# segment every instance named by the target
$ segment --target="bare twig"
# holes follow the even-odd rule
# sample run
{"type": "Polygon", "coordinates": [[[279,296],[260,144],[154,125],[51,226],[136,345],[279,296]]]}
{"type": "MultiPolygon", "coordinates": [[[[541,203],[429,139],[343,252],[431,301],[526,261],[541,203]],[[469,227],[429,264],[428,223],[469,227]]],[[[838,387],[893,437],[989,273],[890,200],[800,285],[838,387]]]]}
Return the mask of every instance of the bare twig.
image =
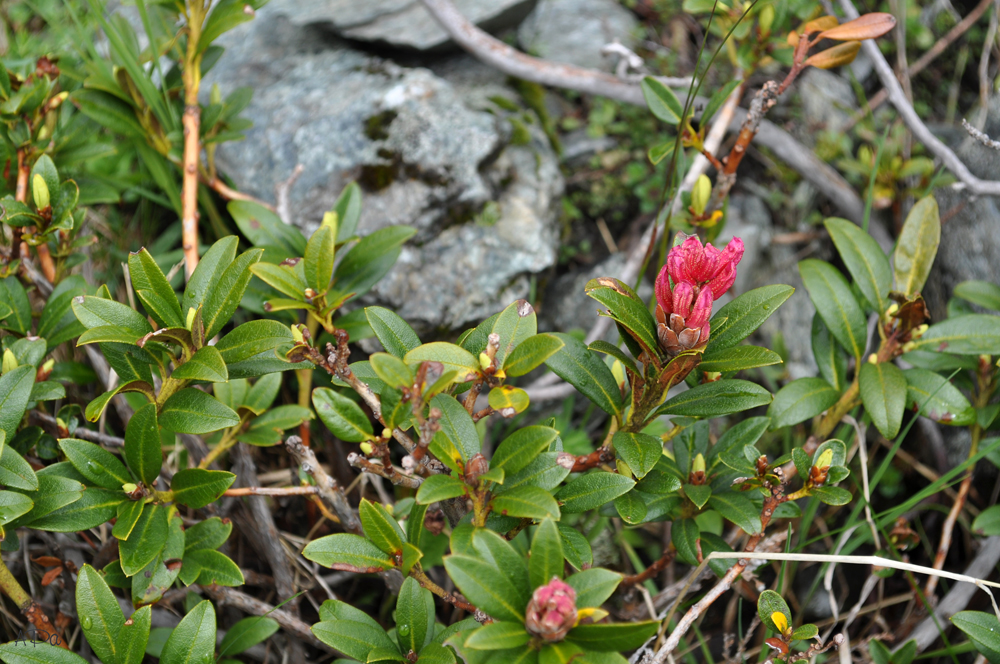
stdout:
{"type": "MultiPolygon", "coordinates": [[[[73,437],[93,442],[110,447],[124,447],[124,439],[89,430],[79,426],[72,434],[73,437]]],[[[58,428],[57,418],[51,415],[37,411],[31,411],[31,415],[39,421],[51,426],[58,428]]],[[[59,437],[67,437],[62,432],[57,430],[59,437]]]]}
{"type": "Polygon", "coordinates": [[[277,609],[273,606],[233,588],[212,585],[201,587],[204,592],[215,601],[221,605],[228,605],[238,609],[250,615],[266,616],[277,621],[282,628],[291,635],[313,646],[329,652],[338,652],[321,641],[312,633],[309,625],[283,609],[277,609]]]}
{"type": "Polygon", "coordinates": [[[285,443],[289,452],[305,473],[313,477],[319,490],[319,495],[338,517],[342,526],[347,530],[357,534],[361,534],[361,526],[357,516],[337,482],[326,472],[318,462],[312,449],[305,447],[298,436],[289,436],[285,443]]]}
{"type": "Polygon", "coordinates": [[[967,120],[963,118],[962,123],[963,128],[976,140],[983,145],[994,150],[1000,150],[1000,141],[993,140],[986,134],[970,124],[967,120]]]}
{"type": "MultiPolygon", "coordinates": [[[[967,189],[971,194],[996,196],[1000,194],[1000,181],[990,181],[982,180],[972,174],[960,158],[930,131],[907,100],[904,92],[892,69],[873,40],[866,40],[861,43],[866,54],[873,63],[875,70],[888,93],[889,98],[916,139],[925,145],[929,151],[941,160],[960,182],[952,186],[958,189],[967,189]]],[[[840,0],[840,5],[849,20],[856,19],[859,15],[850,0],[840,0]]]]}
{"type": "Polygon", "coordinates": [[[276,205],[274,209],[282,221],[287,224],[292,224],[289,200],[289,195],[291,188],[302,173],[304,169],[303,164],[297,164],[288,179],[279,183],[275,187],[276,205]]]}
{"type": "Polygon", "coordinates": [[[987,118],[990,86],[992,82],[988,74],[990,55],[996,38],[998,23],[998,13],[1000,13],[1000,0],[994,0],[994,10],[990,18],[987,34],[981,54],[978,71],[979,81],[980,107],[978,125],[983,126],[987,118]]]}
{"type": "Polygon", "coordinates": [[[231,497],[260,496],[273,496],[278,497],[308,495],[318,495],[320,492],[319,487],[307,485],[308,486],[286,487],[272,487],[250,486],[229,489],[224,492],[222,496],[231,497]]]}
{"type": "MultiPolygon", "coordinates": [[[[646,105],[639,85],[621,80],[605,73],[533,58],[522,53],[485,33],[463,17],[450,0],[422,0],[444,29],[461,46],[482,61],[512,76],[545,85],[598,95],[637,105],[646,105]]],[[[835,204],[845,216],[857,222],[861,220],[864,206],[857,194],[846,180],[786,132],[766,120],[761,125],[756,141],[761,145],[768,148],[797,171],[835,204]]],[[[730,130],[738,132],[738,121],[730,130]]],[[[698,98],[695,103],[705,104],[706,100],[698,98]]],[[[672,79],[662,79],[669,85],[672,79]]]]}
{"type": "Polygon", "coordinates": [[[348,462],[351,466],[372,474],[385,478],[394,484],[417,490],[422,482],[422,478],[404,474],[392,466],[387,467],[379,463],[374,463],[362,455],[352,452],[347,457],[348,462]]]}

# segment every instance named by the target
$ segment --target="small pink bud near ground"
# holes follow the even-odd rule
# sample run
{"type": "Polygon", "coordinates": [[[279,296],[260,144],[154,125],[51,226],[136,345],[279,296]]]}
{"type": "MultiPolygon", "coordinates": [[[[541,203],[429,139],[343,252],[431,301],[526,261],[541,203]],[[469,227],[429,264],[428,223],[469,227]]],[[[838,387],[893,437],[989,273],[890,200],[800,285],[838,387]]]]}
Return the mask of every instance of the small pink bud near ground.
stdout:
{"type": "Polygon", "coordinates": [[[525,626],[528,632],[548,642],[562,641],[577,622],[576,594],[573,588],[554,576],[549,583],[536,589],[527,607],[525,626]]]}
{"type": "Polygon", "coordinates": [[[661,348],[672,357],[686,350],[702,348],[707,344],[710,332],[710,320],[713,302],[730,289],[736,279],[736,267],[745,251],[741,238],[735,238],[721,251],[709,244],[703,246],[698,236],[688,236],[681,245],[672,248],[655,284],[657,332],[661,348]]]}

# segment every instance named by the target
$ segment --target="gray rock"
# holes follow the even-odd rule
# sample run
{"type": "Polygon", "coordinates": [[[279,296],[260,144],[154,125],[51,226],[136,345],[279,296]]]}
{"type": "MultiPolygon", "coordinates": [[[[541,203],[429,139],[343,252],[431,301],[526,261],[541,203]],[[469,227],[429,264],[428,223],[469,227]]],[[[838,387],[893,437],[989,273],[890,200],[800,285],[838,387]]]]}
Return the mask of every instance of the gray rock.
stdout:
{"type": "Polygon", "coordinates": [[[585,67],[610,70],[614,64],[613,60],[604,58],[600,51],[604,45],[616,40],[628,47],[634,46],[636,32],[639,24],[637,18],[616,0],[540,0],[539,4],[518,29],[518,40],[523,50],[546,59],[585,67]]]}
{"type": "MultiPolygon", "coordinates": [[[[321,24],[344,38],[391,47],[421,51],[435,51],[453,46],[453,42],[419,0],[273,0],[274,9],[285,15],[296,25],[321,24]]],[[[536,0],[455,0],[455,5],[464,16],[483,29],[493,31],[515,26],[533,9],[536,0]]]]}
{"type": "Polygon", "coordinates": [[[807,131],[811,134],[817,130],[825,130],[833,132],[843,131],[849,124],[857,107],[854,91],[849,81],[830,71],[810,67],[803,73],[797,84],[799,89],[807,131]]]}
{"type": "Polygon", "coordinates": [[[219,167],[233,178],[240,190],[273,202],[275,186],[288,178],[298,163],[305,169],[288,194],[292,222],[311,233],[347,183],[357,178],[365,194],[359,231],[363,235],[393,223],[416,226],[419,235],[404,250],[396,267],[366,300],[395,308],[421,331],[455,329],[480,320],[528,293],[529,276],[554,264],[558,241],[555,229],[556,208],[564,186],[557,159],[543,137],[536,136],[530,145],[508,146],[509,123],[494,114],[470,106],[453,86],[427,69],[402,67],[344,47],[316,29],[297,27],[268,6],[260,11],[256,20],[225,35],[227,51],[205,82],[206,89],[215,81],[225,94],[236,87],[250,85],[256,93],[245,115],[255,122],[245,141],[220,145],[217,156],[219,167]]]}

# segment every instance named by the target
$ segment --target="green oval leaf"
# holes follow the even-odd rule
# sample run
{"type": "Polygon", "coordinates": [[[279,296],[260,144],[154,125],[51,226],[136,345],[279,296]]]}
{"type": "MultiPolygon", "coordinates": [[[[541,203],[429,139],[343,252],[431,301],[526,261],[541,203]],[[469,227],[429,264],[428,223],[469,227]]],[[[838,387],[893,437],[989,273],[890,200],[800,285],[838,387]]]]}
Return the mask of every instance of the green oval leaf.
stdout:
{"type": "Polygon", "coordinates": [[[866,337],[866,328],[864,315],[847,281],[839,271],[828,263],[815,259],[807,259],[799,263],[799,271],[814,306],[835,338],[856,358],[860,358],[865,349],[866,337]]]}
{"type": "Polygon", "coordinates": [[[178,433],[200,434],[209,433],[240,424],[240,418],[234,411],[203,391],[193,388],[184,388],[168,398],[160,411],[158,421],[162,428],[178,433]]]}
{"type": "Polygon", "coordinates": [[[723,379],[717,381],[701,384],[683,392],[668,400],[656,410],[656,415],[677,415],[706,418],[716,417],[746,410],[771,403],[772,395],[765,388],[748,381],[736,379],[723,379]]]}
{"type": "Polygon", "coordinates": [[[909,297],[921,291],[925,283],[936,255],[940,241],[941,227],[937,202],[933,196],[926,196],[918,201],[909,212],[897,242],[894,254],[895,279],[896,289],[909,297]]]}
{"type": "Polygon", "coordinates": [[[921,414],[938,422],[955,426],[967,426],[976,422],[976,412],[964,395],[944,377],[932,371],[916,368],[903,371],[907,384],[906,405],[915,411],[920,410],[921,414]]]}
{"type": "Polygon", "coordinates": [[[859,385],[862,402],[876,427],[887,439],[892,440],[899,431],[907,397],[907,382],[901,370],[891,363],[876,363],[865,362],[861,366],[859,373],[859,385]]]}
{"type": "Polygon", "coordinates": [[[620,474],[601,471],[595,471],[572,480],[556,493],[556,498],[561,502],[561,512],[572,513],[582,512],[599,507],[611,501],[635,487],[635,481],[620,474]]]}
{"type": "Polygon", "coordinates": [[[211,602],[207,600],[203,600],[196,605],[181,621],[170,635],[163,647],[160,658],[165,664],[175,662],[181,663],[192,662],[204,657],[204,653],[214,653],[216,642],[216,617],[214,608],[211,602]]]}
{"type": "Polygon", "coordinates": [[[358,535],[340,533],[320,538],[309,543],[303,551],[303,556],[326,567],[339,570],[371,573],[393,568],[395,564],[392,558],[368,540],[358,535]]]}
{"type": "Polygon", "coordinates": [[[769,285],[746,292],[720,308],[712,318],[710,339],[705,354],[714,353],[732,347],[747,337],[763,324],[794,292],[795,288],[785,285],[769,285]]]}
{"type": "Polygon", "coordinates": [[[889,307],[888,294],[892,286],[892,272],[888,259],[876,241],[867,233],[854,223],[841,218],[829,218],[824,223],[840,255],[856,284],[869,303],[881,317],[889,307]]]}
{"type": "Polygon", "coordinates": [[[321,421],[339,438],[347,442],[361,442],[372,438],[372,427],[368,418],[358,404],[347,397],[328,388],[315,388],[312,397],[313,405],[321,421]]]}
{"type": "Polygon", "coordinates": [[[814,417],[833,405],[840,397],[839,392],[823,379],[814,377],[807,377],[795,380],[786,385],[775,395],[774,400],[768,410],[768,415],[771,419],[771,428],[778,429],[787,426],[793,425],[814,417]]]}
{"type": "Polygon", "coordinates": [[[195,509],[199,509],[215,501],[232,485],[236,477],[232,472],[209,470],[198,468],[190,468],[182,470],[175,474],[171,482],[171,489],[174,501],[195,509]]]}

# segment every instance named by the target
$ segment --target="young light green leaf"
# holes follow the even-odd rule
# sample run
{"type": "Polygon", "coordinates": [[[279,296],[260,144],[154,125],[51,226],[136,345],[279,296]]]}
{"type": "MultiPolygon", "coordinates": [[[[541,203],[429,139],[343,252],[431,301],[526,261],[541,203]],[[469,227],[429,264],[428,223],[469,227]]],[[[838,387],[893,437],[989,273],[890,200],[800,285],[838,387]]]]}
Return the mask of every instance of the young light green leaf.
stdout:
{"type": "Polygon", "coordinates": [[[959,283],[954,290],[954,295],[962,298],[972,303],[983,307],[989,309],[1000,312],[1000,287],[990,282],[971,280],[959,283]]]}
{"type": "Polygon", "coordinates": [[[308,286],[318,293],[322,293],[328,289],[333,274],[335,254],[336,230],[328,225],[321,225],[313,234],[309,240],[304,255],[304,272],[308,286]]]}
{"type": "Polygon", "coordinates": [[[506,474],[513,474],[524,468],[542,452],[547,450],[551,444],[559,435],[555,429],[538,425],[520,428],[500,443],[495,452],[491,461],[491,468],[503,468],[506,474]]]}
{"type": "Polygon", "coordinates": [[[940,241],[941,225],[937,203],[932,195],[928,195],[917,202],[910,211],[897,241],[894,257],[895,279],[896,290],[908,296],[913,295],[921,291],[925,283],[936,255],[940,241]]]}
{"type": "Polygon", "coordinates": [[[170,377],[179,380],[190,380],[220,383],[227,382],[229,377],[226,365],[219,350],[213,346],[204,346],[195,352],[193,356],[174,370],[170,377]]]}
{"type": "Polygon", "coordinates": [[[405,354],[404,359],[407,364],[414,367],[425,361],[438,362],[442,364],[445,372],[456,371],[455,382],[463,382],[474,379],[478,375],[480,368],[478,359],[462,347],[446,342],[431,342],[412,349],[405,354]]]}
{"type": "Polygon", "coordinates": [[[643,79],[641,86],[643,95],[650,110],[657,118],[671,126],[676,126],[682,121],[683,108],[673,91],[656,78],[648,76],[643,79]]]}
{"type": "Polygon", "coordinates": [[[363,498],[359,507],[359,514],[364,532],[370,541],[381,550],[392,557],[401,554],[405,535],[396,521],[386,510],[384,506],[374,503],[363,498]]]}
{"type": "Polygon", "coordinates": [[[162,327],[185,327],[185,322],[177,296],[154,259],[144,247],[138,252],[130,253],[128,261],[129,273],[134,290],[148,312],[158,323],[162,327]]]}
{"type": "Polygon", "coordinates": [[[416,500],[418,504],[426,505],[464,495],[467,490],[466,485],[458,479],[449,475],[439,474],[432,475],[424,480],[417,491],[416,500]]]}
{"type": "Polygon", "coordinates": [[[523,624],[517,622],[495,621],[472,631],[466,639],[464,644],[467,649],[482,651],[494,651],[511,649],[527,644],[531,637],[527,632],[523,624]]]}

